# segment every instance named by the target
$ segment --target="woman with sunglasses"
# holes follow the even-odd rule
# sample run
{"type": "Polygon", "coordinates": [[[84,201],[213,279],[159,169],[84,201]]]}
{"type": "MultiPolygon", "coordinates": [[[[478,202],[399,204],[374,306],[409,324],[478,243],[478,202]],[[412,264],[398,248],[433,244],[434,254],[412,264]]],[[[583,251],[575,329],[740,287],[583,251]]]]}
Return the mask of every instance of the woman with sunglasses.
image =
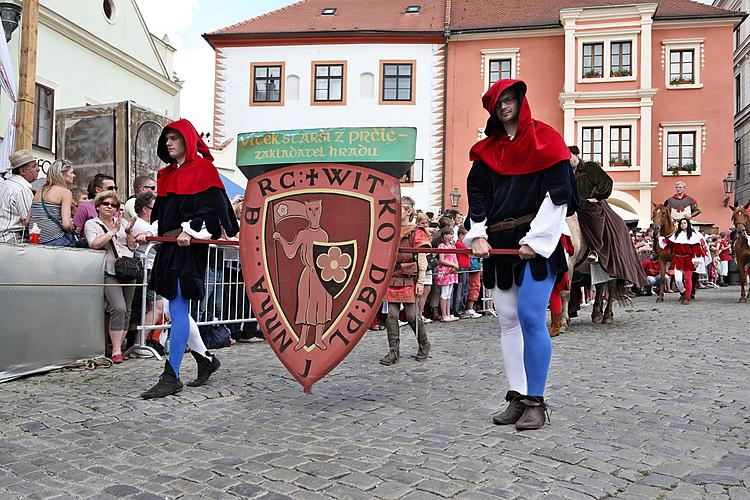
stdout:
{"type": "MultiPolygon", "coordinates": [[[[121,219],[114,216],[120,210],[120,201],[115,192],[107,189],[97,194],[94,200],[94,205],[97,212],[97,217],[86,221],[84,229],[87,241],[92,249],[102,249],[106,250],[105,265],[105,285],[128,284],[119,280],[115,277],[115,260],[119,257],[133,257],[133,251],[136,247],[135,236],[130,234],[135,219],[131,220],[126,226],[121,219]]],[[[135,288],[131,286],[105,286],[105,292],[106,312],[110,314],[109,327],[109,334],[112,345],[111,361],[116,364],[123,361],[122,345],[129,322],[132,301],[135,288]]]]}
{"type": "Polygon", "coordinates": [[[68,160],[58,159],[53,162],[49,168],[44,186],[35,194],[31,206],[31,213],[30,226],[36,223],[41,230],[40,241],[43,245],[73,247],[76,243],[76,239],[73,235],[72,211],[73,197],[71,191],[68,186],[72,184],[75,178],[73,166],[68,160]]]}

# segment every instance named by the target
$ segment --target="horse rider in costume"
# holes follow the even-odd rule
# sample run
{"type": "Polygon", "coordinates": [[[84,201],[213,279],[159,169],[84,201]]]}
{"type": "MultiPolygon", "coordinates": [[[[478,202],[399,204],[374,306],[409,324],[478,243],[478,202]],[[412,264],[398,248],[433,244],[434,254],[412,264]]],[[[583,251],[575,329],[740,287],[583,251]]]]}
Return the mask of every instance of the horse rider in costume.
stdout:
{"type": "MultiPolygon", "coordinates": [[[[592,269],[592,281],[595,276],[600,276],[624,279],[639,287],[645,284],[647,280],[640,261],[631,239],[629,230],[624,222],[612,209],[606,200],[611,194],[614,182],[598,163],[590,161],[579,161],[575,169],[575,177],[580,197],[580,204],[577,210],[579,225],[590,250],[588,260],[593,268],[600,266],[603,272],[597,272],[592,269]]],[[[577,152],[577,147],[572,152],[577,152]]]]}
{"type": "Polygon", "coordinates": [[[191,352],[198,365],[198,378],[188,386],[203,385],[220,366],[218,359],[208,352],[195,328],[191,330],[189,320],[189,300],[201,300],[204,295],[208,245],[190,243],[194,237],[219,239],[224,234],[231,237],[238,233],[239,225],[208,148],[189,121],[182,119],[165,126],[158,141],[157,154],[167,166],[158,171],[157,196],[152,214],[152,221],[158,221],[158,236],[178,238],[176,243],[162,243],[157,250],[148,287],[169,301],[171,325],[169,357],[158,383],[141,395],[143,399],[158,398],[179,392],[184,387],[180,379],[180,368],[186,345],[190,344],[191,352]]]}
{"type": "Polygon", "coordinates": [[[523,81],[504,79],[495,83],[483,97],[483,106],[490,114],[485,131],[487,137],[472,147],[469,158],[474,161],[466,183],[469,202],[468,233],[464,240],[476,256],[484,258],[484,286],[492,291],[500,326],[502,355],[509,386],[505,399],[510,403],[505,411],[492,417],[497,425],[514,424],[518,430],[541,428],[546,423],[545,388],[551,356],[551,342],[546,326],[546,309],[551,290],[567,269],[565,250],[560,241],[566,217],[574,212],[578,204],[578,195],[568,149],[559,133],[549,126],[532,118],[526,94],[527,86],[523,81]],[[491,249],[519,249],[518,255],[488,255],[491,249]]]}

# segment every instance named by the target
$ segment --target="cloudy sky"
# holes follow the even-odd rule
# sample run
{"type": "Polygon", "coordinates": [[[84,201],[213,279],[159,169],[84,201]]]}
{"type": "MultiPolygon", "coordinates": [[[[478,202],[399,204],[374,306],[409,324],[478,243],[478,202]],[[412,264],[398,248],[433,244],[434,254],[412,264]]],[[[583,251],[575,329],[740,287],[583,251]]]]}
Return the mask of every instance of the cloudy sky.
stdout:
{"type": "MultiPolygon", "coordinates": [[[[191,120],[199,131],[211,131],[213,116],[214,53],[210,46],[201,38],[202,34],[248,19],[292,3],[294,0],[181,0],[177,3],[173,0],[136,0],[150,31],[160,37],[166,33],[177,50],[175,57],[175,69],[180,79],[186,80],[181,95],[181,116],[191,120]]],[[[711,0],[702,0],[702,3],[711,4],[711,0]]]]}
{"type": "Polygon", "coordinates": [[[179,78],[185,81],[180,100],[181,116],[191,120],[199,131],[212,131],[213,111],[214,52],[200,35],[239,22],[292,3],[292,0],[181,0],[177,3],[173,0],[137,0],[138,5],[150,31],[161,38],[166,33],[177,50],[175,57],[175,70],[179,78]]]}

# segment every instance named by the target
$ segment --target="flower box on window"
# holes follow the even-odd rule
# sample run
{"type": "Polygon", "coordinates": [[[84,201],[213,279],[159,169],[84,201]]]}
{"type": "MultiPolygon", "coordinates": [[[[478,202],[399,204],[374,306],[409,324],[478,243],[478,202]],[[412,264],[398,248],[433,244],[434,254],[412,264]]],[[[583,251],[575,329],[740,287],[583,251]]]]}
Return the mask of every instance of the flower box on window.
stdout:
{"type": "Polygon", "coordinates": [[[630,167],[631,163],[629,159],[627,158],[616,157],[612,157],[610,160],[610,167],[630,167]]]}
{"type": "Polygon", "coordinates": [[[602,73],[597,70],[589,70],[584,73],[583,78],[599,78],[603,75],[600,74],[602,73]]]}
{"type": "Polygon", "coordinates": [[[691,174],[696,171],[697,167],[694,163],[685,163],[681,165],[676,164],[672,164],[668,165],[667,170],[671,171],[673,175],[678,175],[681,171],[686,173],[691,174]]]}
{"type": "Polygon", "coordinates": [[[675,77],[670,80],[670,84],[672,85],[693,84],[695,83],[694,77],[675,77]]]}
{"type": "Polygon", "coordinates": [[[614,70],[611,72],[611,76],[614,77],[625,77],[632,76],[632,71],[629,69],[622,69],[620,70],[614,70]]]}

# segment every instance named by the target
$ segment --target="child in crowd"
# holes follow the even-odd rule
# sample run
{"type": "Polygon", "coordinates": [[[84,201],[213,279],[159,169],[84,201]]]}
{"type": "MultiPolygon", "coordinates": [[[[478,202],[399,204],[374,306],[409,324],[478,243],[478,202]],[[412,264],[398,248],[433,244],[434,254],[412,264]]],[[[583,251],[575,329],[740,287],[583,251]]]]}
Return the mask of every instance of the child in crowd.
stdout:
{"type": "MultiPolygon", "coordinates": [[[[440,286],[440,312],[443,322],[451,322],[460,319],[450,314],[451,300],[454,286],[458,281],[458,271],[459,267],[456,254],[451,253],[441,254],[439,255],[439,264],[436,270],[436,276],[433,277],[433,283],[440,286]]],[[[439,234],[439,242],[438,249],[453,249],[457,248],[451,242],[453,238],[453,230],[449,225],[442,228],[439,234]]]]}
{"type": "MultiPolygon", "coordinates": [[[[453,310],[455,315],[462,319],[468,319],[471,317],[466,310],[466,306],[468,295],[468,274],[471,264],[471,257],[467,254],[457,254],[457,258],[459,266],[458,281],[454,291],[453,304],[453,310]]],[[[467,249],[466,245],[462,242],[468,231],[463,226],[459,226],[457,232],[457,240],[454,246],[458,249],[467,249]]]]}

